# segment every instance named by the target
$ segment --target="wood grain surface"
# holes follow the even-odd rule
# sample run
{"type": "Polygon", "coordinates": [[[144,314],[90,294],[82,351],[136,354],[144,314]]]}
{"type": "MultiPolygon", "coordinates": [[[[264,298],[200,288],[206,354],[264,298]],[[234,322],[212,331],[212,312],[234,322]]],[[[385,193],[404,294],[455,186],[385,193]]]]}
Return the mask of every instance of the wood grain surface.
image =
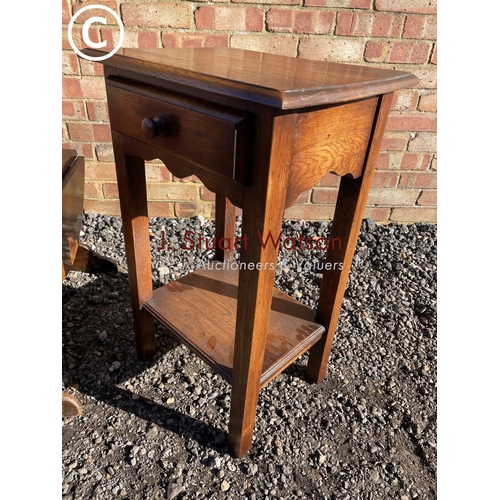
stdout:
{"type": "MultiPolygon", "coordinates": [[[[238,287],[238,271],[227,269],[218,270],[200,269],[173,282],[169,283],[154,291],[153,297],[144,304],[144,308],[178,338],[192,349],[226,380],[231,384],[233,370],[236,314],[238,287]]],[[[315,312],[274,288],[263,367],[260,377],[260,387],[265,385],[306,350],[321,336],[326,329],[314,321],[315,312]]]]}
{"type": "MultiPolygon", "coordinates": [[[[264,104],[282,109],[294,109],[340,102],[378,95],[418,84],[418,79],[410,73],[370,67],[288,57],[240,49],[223,47],[203,48],[193,48],[143,49],[123,48],[111,57],[101,62],[106,66],[124,69],[156,78],[264,104]]],[[[84,49],[84,53],[90,56],[102,56],[109,52],[98,49],[84,49]]]]}

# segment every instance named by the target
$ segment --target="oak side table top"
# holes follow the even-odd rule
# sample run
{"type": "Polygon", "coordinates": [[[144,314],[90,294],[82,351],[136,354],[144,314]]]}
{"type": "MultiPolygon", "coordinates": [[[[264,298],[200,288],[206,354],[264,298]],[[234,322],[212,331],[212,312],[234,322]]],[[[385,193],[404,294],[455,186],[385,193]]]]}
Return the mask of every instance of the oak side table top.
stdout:
{"type": "MultiPolygon", "coordinates": [[[[419,80],[412,74],[384,69],[293,58],[231,48],[123,49],[103,61],[125,243],[137,350],[139,357],[149,360],[156,352],[154,319],[182,341],[233,386],[227,446],[235,456],[242,457],[251,446],[259,391],[302,354],[309,353],[306,375],[314,383],[324,378],[354,251],[394,91],[416,85],[419,80]],[[248,244],[241,247],[238,268],[200,269],[153,291],[144,160],[158,159],[179,179],[195,174],[215,196],[215,224],[216,242],[234,238],[235,207],[242,208],[242,236],[248,238],[248,244]],[[284,210],[330,171],[341,177],[331,229],[331,243],[327,251],[317,311],[312,310],[273,288],[279,246],[262,243],[262,234],[279,240],[284,210]]],[[[214,258],[221,263],[231,262],[233,250],[217,247],[214,258]]],[[[103,56],[105,51],[86,48],[86,55],[103,56]]]]}
{"type": "MultiPolygon", "coordinates": [[[[364,66],[302,59],[233,48],[214,47],[208,48],[138,49],[132,48],[122,48],[108,60],[103,61],[102,64],[147,75],[159,80],[169,81],[272,106],[281,109],[294,109],[312,106],[336,103],[392,92],[399,89],[411,87],[418,83],[418,79],[410,73],[364,66]]],[[[107,52],[99,50],[85,49],[87,55],[100,56],[107,52]]]]}

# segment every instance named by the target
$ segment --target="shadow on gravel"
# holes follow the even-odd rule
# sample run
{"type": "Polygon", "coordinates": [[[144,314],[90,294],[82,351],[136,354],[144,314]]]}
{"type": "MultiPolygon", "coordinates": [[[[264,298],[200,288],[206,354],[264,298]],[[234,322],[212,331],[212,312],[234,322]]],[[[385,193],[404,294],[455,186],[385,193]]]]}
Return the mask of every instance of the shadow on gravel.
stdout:
{"type": "MultiPolygon", "coordinates": [[[[220,451],[221,446],[225,446],[225,433],[220,429],[190,416],[186,413],[168,407],[168,395],[162,397],[162,404],[151,398],[139,394],[138,390],[158,396],[161,391],[160,384],[166,384],[168,376],[164,375],[161,381],[141,378],[149,368],[160,362],[176,345],[175,340],[162,329],[157,328],[157,353],[153,359],[147,362],[139,361],[135,351],[127,276],[120,273],[111,275],[87,275],[88,282],[76,288],[63,285],[63,318],[62,376],[65,385],[77,388],[79,392],[95,400],[138,417],[172,432],[185,439],[193,439],[205,447],[220,451]],[[132,388],[125,387],[132,379],[136,379],[132,388]]],[[[83,412],[85,417],[85,402],[83,412]]],[[[160,286],[155,282],[154,287],[160,286]]]]}

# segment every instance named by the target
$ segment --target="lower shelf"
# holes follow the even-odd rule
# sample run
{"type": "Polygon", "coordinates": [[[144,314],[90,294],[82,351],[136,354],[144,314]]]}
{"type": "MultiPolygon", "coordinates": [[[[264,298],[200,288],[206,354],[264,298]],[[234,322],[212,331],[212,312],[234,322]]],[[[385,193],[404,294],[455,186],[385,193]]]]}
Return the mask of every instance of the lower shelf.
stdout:
{"type": "MultiPolygon", "coordinates": [[[[144,308],[182,342],[188,346],[230,383],[232,378],[234,344],[237,301],[238,271],[200,269],[154,291],[153,297],[144,304],[144,308]]],[[[274,288],[265,355],[261,379],[261,388],[315,343],[326,330],[323,326],[314,321],[315,312],[274,288]]]]}

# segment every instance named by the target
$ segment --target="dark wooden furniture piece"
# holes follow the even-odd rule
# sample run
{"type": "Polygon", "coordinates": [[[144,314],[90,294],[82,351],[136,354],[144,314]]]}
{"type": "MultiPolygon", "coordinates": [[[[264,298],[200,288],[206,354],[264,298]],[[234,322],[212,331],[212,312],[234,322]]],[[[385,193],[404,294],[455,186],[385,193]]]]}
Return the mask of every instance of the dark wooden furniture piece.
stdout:
{"type": "MultiPolygon", "coordinates": [[[[121,49],[113,57],[103,61],[125,240],[138,355],[146,360],[155,354],[155,318],[232,384],[228,447],[238,458],[245,454],[251,445],[259,390],[304,352],[309,351],[307,375],[315,383],[324,377],[344,291],[388,113],[395,90],[411,86],[419,81],[409,73],[292,58],[230,48],[190,48],[182,49],[121,49]],[[242,208],[242,232],[249,242],[241,250],[241,270],[200,270],[153,291],[152,284],[144,160],[160,158],[174,175],[180,178],[195,174],[216,196],[216,238],[234,236],[234,206],[242,208]],[[313,187],[329,171],[342,176],[331,233],[343,243],[327,252],[327,263],[343,262],[342,271],[336,265],[324,272],[318,308],[315,313],[272,287],[278,250],[273,244],[262,245],[260,237],[279,239],[284,209],[292,205],[300,193],[313,187]]],[[[230,257],[230,251],[219,250],[215,257],[221,261],[230,257]]],[[[100,56],[105,52],[87,48],[87,55],[100,56]]]]}
{"type": "Polygon", "coordinates": [[[91,272],[117,272],[117,265],[110,260],[93,252],[86,246],[78,242],[82,221],[84,197],[85,167],[85,158],[77,155],[76,150],[62,149],[62,280],[64,280],[70,270],[75,270],[91,272]]]}
{"type": "MultiPolygon", "coordinates": [[[[79,243],[79,235],[81,230],[84,198],[85,164],[84,157],[78,156],[75,150],[62,149],[62,280],[64,280],[71,269],[90,272],[117,272],[117,265],[107,258],[97,255],[84,245],[79,243]]],[[[80,403],[74,396],[62,391],[62,417],[68,417],[80,415],[82,411],[82,407],[80,403]]]]}

